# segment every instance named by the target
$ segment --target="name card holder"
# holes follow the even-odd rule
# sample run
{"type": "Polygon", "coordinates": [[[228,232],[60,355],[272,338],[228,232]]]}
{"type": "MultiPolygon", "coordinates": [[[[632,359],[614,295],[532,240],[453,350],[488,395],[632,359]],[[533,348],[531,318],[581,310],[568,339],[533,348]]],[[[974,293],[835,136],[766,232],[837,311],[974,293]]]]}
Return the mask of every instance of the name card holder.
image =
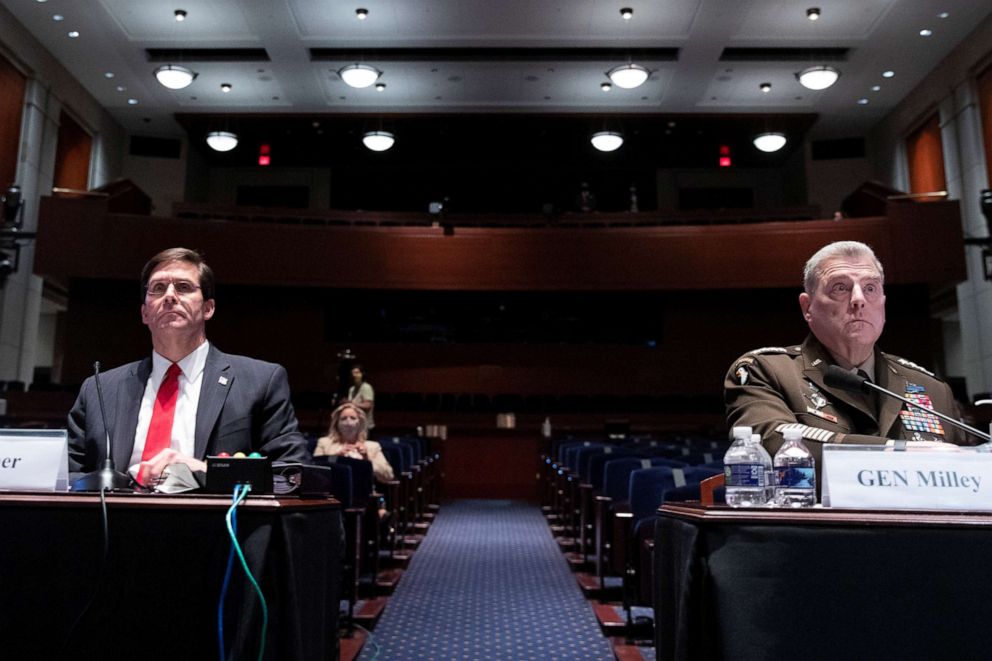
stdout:
{"type": "Polygon", "coordinates": [[[35,491],[68,491],[67,430],[35,429],[0,429],[0,490],[35,491]]]}
{"type": "Polygon", "coordinates": [[[911,442],[906,452],[893,446],[873,445],[824,445],[821,502],[827,507],[870,509],[898,509],[966,511],[992,511],[992,455],[986,447],[970,448],[948,446],[944,449],[915,448],[911,442]]]}

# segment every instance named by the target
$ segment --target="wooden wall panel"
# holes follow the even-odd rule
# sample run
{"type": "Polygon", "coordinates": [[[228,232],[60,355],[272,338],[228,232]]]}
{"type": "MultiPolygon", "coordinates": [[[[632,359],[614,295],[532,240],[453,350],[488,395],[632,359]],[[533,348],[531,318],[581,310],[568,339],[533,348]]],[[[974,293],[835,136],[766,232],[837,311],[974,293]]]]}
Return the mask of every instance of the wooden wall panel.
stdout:
{"type": "Polygon", "coordinates": [[[455,236],[444,236],[440,228],[346,228],[285,224],[211,221],[102,213],[104,201],[43,198],[35,267],[36,273],[65,277],[131,279],[150,255],[177,244],[204,250],[223,283],[310,287],[448,290],[682,290],[793,287],[806,258],[827,242],[849,238],[870,243],[886,266],[889,283],[956,282],[965,278],[959,203],[890,203],[887,217],[825,221],[777,222],[733,225],[567,230],[457,228],[455,236]]]}
{"type": "Polygon", "coordinates": [[[92,145],[92,137],[69,115],[63,111],[60,115],[60,120],[53,186],[87,191],[89,183],[89,173],[92,145]]]}
{"type": "Polygon", "coordinates": [[[946,183],[940,129],[939,114],[935,113],[907,138],[906,145],[910,177],[910,193],[924,193],[937,192],[946,190],[946,183]]]}

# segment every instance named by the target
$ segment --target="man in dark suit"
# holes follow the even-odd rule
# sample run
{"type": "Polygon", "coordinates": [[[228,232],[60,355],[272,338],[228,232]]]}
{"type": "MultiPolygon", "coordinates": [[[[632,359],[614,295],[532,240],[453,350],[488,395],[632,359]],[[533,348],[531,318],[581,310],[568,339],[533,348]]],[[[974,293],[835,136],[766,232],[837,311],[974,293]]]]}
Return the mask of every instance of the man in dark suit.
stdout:
{"type": "MultiPolygon", "coordinates": [[[[131,467],[141,485],[154,485],[168,465],[183,463],[195,471],[206,471],[205,456],[221,453],[257,452],[274,460],[308,462],[309,454],[292,408],[286,371],[280,365],[223,353],[206,341],[205,325],[215,312],[213,272],[199,253],[183,248],[172,248],[155,255],[143,268],[141,279],[144,295],[140,316],[150,332],[153,350],[151,357],[101,373],[100,378],[115,463],[119,468],[131,467]]],[[[106,434],[93,378],[86,379],[68,417],[70,474],[96,471],[105,457],[106,434]]]]}

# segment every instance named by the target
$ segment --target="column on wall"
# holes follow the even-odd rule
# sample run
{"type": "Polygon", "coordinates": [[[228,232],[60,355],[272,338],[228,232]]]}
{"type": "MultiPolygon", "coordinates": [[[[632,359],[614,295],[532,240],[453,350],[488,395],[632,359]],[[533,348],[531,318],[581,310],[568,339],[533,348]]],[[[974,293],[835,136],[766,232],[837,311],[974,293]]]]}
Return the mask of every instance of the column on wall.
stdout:
{"type": "MultiPolygon", "coordinates": [[[[976,80],[969,78],[959,84],[940,104],[940,135],[943,148],[946,188],[951,198],[960,200],[963,230],[966,237],[988,237],[988,230],[979,205],[980,191],[987,185],[986,158],[983,147],[981,113],[976,92],[976,80]]],[[[958,311],[961,335],[961,370],[966,378],[968,390],[972,396],[992,390],[992,292],[992,284],[985,279],[981,248],[965,246],[968,280],[957,287],[958,311]]]]}
{"type": "MultiPolygon", "coordinates": [[[[36,79],[28,79],[24,99],[16,174],[16,181],[21,187],[24,202],[24,231],[33,232],[37,226],[38,202],[41,195],[48,194],[52,187],[58,132],[58,121],[61,104],[50,88],[46,88],[36,79]]],[[[0,380],[14,380],[31,383],[33,376],[43,280],[33,274],[34,248],[32,241],[21,250],[19,270],[9,277],[0,295],[0,380]]]]}

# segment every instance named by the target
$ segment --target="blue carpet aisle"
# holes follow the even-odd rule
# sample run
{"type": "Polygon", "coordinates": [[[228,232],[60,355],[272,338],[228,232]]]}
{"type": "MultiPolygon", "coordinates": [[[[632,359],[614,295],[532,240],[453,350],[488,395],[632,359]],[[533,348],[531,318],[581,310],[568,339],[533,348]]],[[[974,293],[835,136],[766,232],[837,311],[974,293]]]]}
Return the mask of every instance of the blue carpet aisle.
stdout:
{"type": "MultiPolygon", "coordinates": [[[[445,503],[413,558],[373,634],[380,648],[378,661],[434,660],[438,661],[545,660],[613,660],[613,654],[545,522],[538,507],[515,502],[494,500],[470,500],[445,503]]],[[[374,648],[367,644],[360,659],[367,661],[374,657],[374,648]]]]}

